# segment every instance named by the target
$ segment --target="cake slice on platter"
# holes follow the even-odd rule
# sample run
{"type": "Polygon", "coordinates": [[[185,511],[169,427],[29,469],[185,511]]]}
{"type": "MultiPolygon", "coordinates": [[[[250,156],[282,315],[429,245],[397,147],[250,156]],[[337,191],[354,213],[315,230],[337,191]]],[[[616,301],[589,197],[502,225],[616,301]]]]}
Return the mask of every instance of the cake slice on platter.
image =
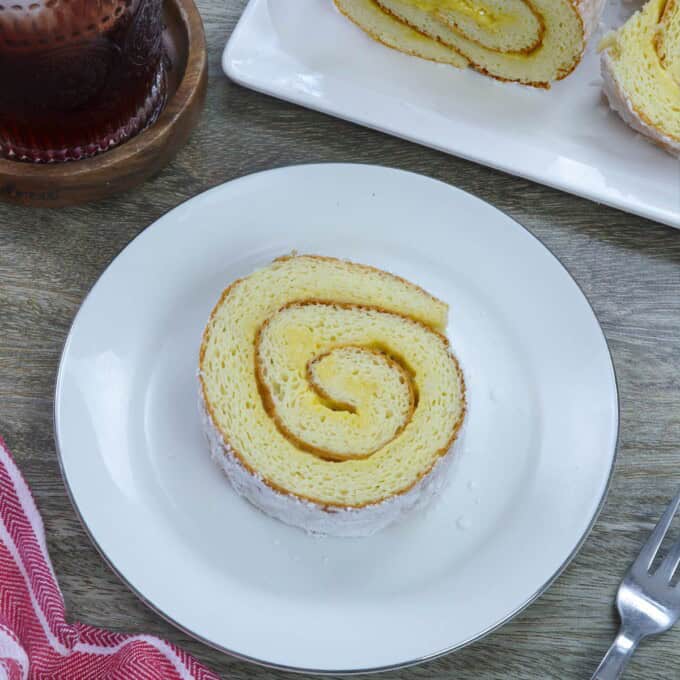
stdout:
{"type": "Polygon", "coordinates": [[[375,9],[382,10],[383,15],[413,29],[422,36],[458,53],[476,70],[500,80],[547,88],[553,82],[568,76],[580,62],[588,41],[601,16],[606,0],[334,0],[337,6],[369,34],[407,53],[422,56],[398,31],[393,29],[388,40],[383,39],[378,27],[391,25],[375,9]]]}
{"type": "Polygon", "coordinates": [[[675,156],[680,156],[680,3],[676,0],[650,0],[641,10],[637,12],[619,29],[606,35],[599,46],[602,51],[601,62],[604,90],[611,106],[628,125],[675,156]]]}

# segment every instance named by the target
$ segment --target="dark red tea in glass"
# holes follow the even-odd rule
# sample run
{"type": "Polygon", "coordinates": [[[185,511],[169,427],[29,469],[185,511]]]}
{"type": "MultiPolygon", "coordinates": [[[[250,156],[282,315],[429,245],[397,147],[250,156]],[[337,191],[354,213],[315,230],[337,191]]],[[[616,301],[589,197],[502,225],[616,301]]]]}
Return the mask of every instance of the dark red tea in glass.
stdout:
{"type": "Polygon", "coordinates": [[[166,94],[166,59],[163,45],[162,0],[0,0],[0,156],[16,160],[46,162],[82,159],[106,150],[133,136],[155,120],[163,106],[166,94]]]}

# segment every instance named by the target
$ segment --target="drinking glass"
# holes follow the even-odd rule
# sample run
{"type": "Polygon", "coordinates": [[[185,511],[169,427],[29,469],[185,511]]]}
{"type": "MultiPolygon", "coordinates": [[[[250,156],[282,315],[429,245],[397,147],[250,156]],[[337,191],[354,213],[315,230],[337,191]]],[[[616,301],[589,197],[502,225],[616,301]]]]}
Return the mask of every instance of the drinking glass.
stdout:
{"type": "Polygon", "coordinates": [[[95,155],[125,141],[155,121],[165,102],[167,61],[163,41],[162,0],[0,0],[0,157],[22,161],[45,162],[76,160],[95,155]]]}

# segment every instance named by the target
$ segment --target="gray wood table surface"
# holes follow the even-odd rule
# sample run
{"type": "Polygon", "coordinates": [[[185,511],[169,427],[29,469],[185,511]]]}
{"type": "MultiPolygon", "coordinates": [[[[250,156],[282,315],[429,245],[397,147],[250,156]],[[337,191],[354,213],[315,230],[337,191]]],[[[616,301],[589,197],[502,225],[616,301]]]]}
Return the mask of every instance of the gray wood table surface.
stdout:
{"type": "MultiPolygon", "coordinates": [[[[156,633],[182,646],[226,678],[272,680],[293,676],[243,663],[212,650],[173,628],[139,601],[108,568],[88,540],[66,496],[58,468],[53,438],[52,405],[57,365],[68,328],[85,294],[108,264],[135,235],[168,210],[203,190],[244,174],[287,164],[330,161],[377,163],[427,174],[471,192],[511,215],[540,238],[566,265],[594,306],[611,347],[619,381],[622,417],[619,456],[609,499],[587,543],[563,575],[541,599],[504,628],[470,648],[420,667],[389,673],[384,679],[589,678],[614,634],[617,622],[613,602],[618,582],[639,545],[680,482],[680,232],[513,177],[242,89],[222,76],[220,53],[240,14],[245,0],[199,0],[209,43],[211,72],[206,110],[188,145],[156,179],[122,197],[86,206],[50,211],[0,205],[0,430],[29,481],[46,524],[49,547],[71,618],[117,630],[156,633]]],[[[642,646],[626,677],[642,679],[680,678],[680,628],[642,646]]]]}

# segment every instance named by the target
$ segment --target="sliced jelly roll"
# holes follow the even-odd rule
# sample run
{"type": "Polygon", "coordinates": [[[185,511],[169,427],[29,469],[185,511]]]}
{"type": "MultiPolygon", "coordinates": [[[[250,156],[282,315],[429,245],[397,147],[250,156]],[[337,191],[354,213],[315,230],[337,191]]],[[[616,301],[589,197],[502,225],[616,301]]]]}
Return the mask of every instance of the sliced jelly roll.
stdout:
{"type": "MultiPolygon", "coordinates": [[[[495,78],[540,87],[548,87],[552,81],[560,80],[570,74],[581,60],[589,37],[599,20],[605,0],[375,0],[375,4],[387,14],[443,46],[458,52],[476,69],[495,78]]],[[[335,0],[345,5],[356,4],[358,0],[335,0]]]]}
{"type": "Polygon", "coordinates": [[[620,29],[605,36],[600,46],[602,53],[601,62],[605,93],[612,108],[635,130],[648,137],[673,155],[680,156],[680,3],[675,0],[650,0],[642,9],[634,14],[620,29]]]}
{"type": "Polygon", "coordinates": [[[230,285],[218,302],[204,331],[199,368],[201,399],[210,451],[239,493],[264,512],[284,522],[312,532],[343,536],[370,535],[428,500],[440,490],[465,413],[465,388],[462,373],[443,333],[447,321],[448,306],[411,283],[376,269],[333,259],[313,256],[286,257],[230,285]]]}

